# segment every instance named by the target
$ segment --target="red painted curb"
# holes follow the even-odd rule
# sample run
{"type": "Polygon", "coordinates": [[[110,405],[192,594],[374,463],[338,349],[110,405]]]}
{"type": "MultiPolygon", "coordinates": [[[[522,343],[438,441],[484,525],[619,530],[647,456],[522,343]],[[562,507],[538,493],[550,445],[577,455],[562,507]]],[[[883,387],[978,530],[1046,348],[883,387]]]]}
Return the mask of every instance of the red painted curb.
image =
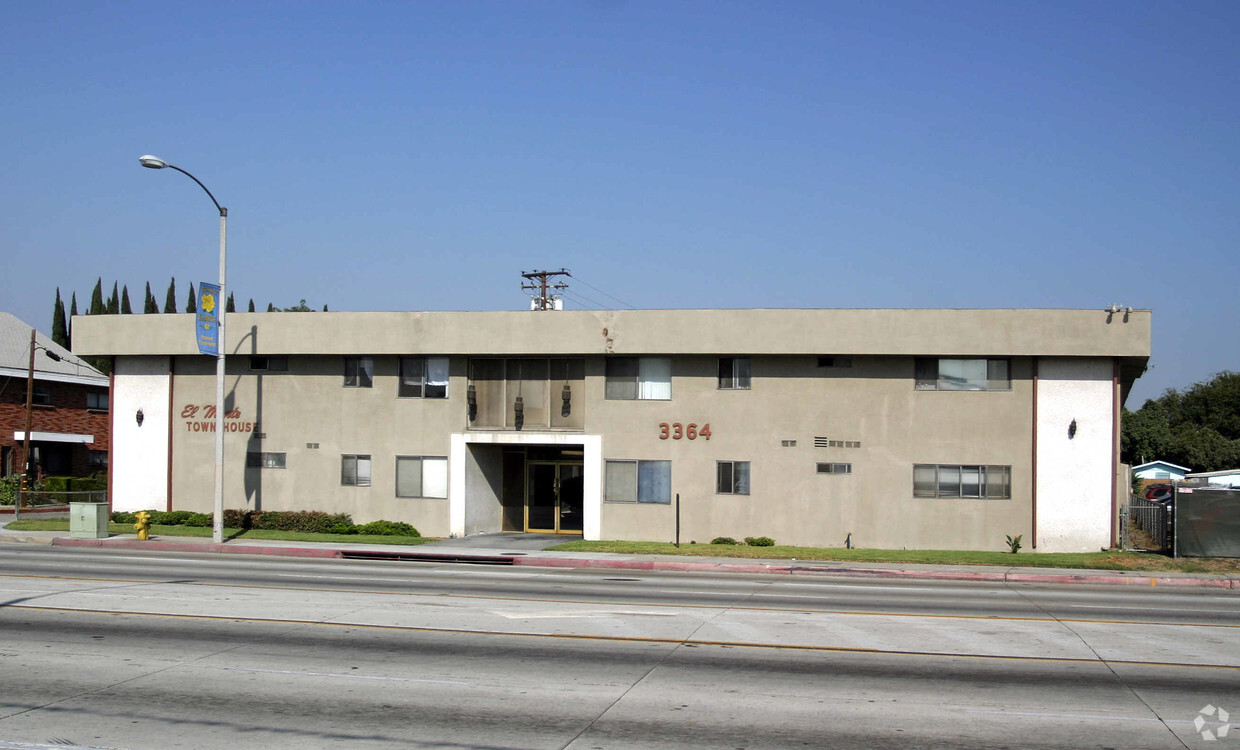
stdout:
{"type": "Polygon", "coordinates": [[[53,546],[136,549],[153,551],[190,552],[205,552],[312,558],[339,558],[342,554],[342,550],[289,547],[268,547],[207,543],[184,543],[157,541],[142,541],[130,539],[77,539],[62,537],[52,540],[53,546]]]}

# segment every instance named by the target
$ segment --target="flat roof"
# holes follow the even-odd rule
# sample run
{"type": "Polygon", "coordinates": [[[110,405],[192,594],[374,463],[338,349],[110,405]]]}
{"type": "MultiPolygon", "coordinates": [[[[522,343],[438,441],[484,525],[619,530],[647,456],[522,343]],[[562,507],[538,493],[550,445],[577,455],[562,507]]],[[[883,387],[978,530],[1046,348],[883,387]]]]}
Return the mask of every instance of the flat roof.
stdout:
{"type": "MultiPolygon", "coordinates": [[[[1142,368],[1149,356],[1151,313],[1147,310],[1124,311],[1047,309],[714,309],[706,310],[508,311],[445,312],[296,312],[231,313],[226,316],[226,347],[229,354],[254,355],[334,354],[339,355],[520,355],[791,354],[986,356],[1101,356],[1131,358],[1142,368]]],[[[90,356],[197,355],[194,314],[75,315],[72,322],[75,354],[90,356]]]]}

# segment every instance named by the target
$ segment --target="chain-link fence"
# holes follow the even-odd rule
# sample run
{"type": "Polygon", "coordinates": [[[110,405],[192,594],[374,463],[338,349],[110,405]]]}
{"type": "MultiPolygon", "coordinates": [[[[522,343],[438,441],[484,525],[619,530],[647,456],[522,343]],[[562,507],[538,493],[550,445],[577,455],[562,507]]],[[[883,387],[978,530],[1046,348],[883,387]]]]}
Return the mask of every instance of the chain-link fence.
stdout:
{"type": "Polygon", "coordinates": [[[1173,516],[1173,505],[1167,501],[1158,502],[1134,495],[1130,499],[1129,505],[1123,510],[1123,548],[1129,550],[1143,550],[1169,554],[1173,516]]]}

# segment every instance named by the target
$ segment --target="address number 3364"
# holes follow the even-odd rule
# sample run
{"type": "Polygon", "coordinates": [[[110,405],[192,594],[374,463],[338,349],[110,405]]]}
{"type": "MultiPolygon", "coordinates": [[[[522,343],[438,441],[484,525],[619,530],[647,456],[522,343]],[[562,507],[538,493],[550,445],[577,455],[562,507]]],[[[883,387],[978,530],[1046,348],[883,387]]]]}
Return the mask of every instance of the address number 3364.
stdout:
{"type": "Polygon", "coordinates": [[[668,423],[659,423],[659,439],[664,440],[670,439],[675,440],[687,439],[694,440],[700,437],[708,441],[711,436],[711,430],[709,422],[700,426],[695,423],[683,424],[678,422],[668,423]]]}

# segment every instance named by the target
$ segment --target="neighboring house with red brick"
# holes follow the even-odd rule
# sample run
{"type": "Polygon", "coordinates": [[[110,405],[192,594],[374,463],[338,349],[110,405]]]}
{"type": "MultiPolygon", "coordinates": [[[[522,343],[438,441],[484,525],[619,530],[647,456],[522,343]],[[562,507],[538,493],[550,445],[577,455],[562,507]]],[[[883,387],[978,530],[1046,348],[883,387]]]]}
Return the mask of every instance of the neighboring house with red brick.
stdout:
{"type": "MultiPolygon", "coordinates": [[[[48,476],[84,476],[107,470],[109,443],[109,378],[41,333],[36,333],[31,420],[31,448],[42,474],[48,476]],[[58,354],[60,361],[53,360],[42,349],[58,354]]],[[[9,313],[0,312],[0,477],[22,472],[26,462],[23,448],[27,415],[26,404],[32,327],[9,313]]]]}

